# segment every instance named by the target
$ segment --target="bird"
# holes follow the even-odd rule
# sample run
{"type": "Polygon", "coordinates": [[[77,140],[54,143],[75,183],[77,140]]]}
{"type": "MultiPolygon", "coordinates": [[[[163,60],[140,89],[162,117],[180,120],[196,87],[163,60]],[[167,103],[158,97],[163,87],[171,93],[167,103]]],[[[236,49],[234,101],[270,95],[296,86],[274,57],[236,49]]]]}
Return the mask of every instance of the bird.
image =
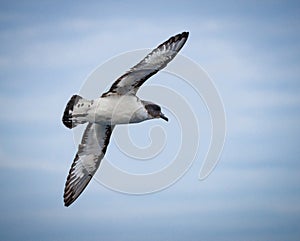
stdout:
{"type": "Polygon", "coordinates": [[[86,99],[76,94],[73,95],[68,102],[63,113],[62,121],[65,126],[70,129],[82,124],[87,124],[83,133],[82,138],[67,177],[65,185],[63,198],[65,207],[70,206],[83,192],[97,170],[106,152],[113,131],[116,125],[123,124],[139,123],[148,120],[160,118],[168,122],[168,118],[162,113],[160,106],[150,101],[143,100],[136,96],[138,90],[149,78],[165,67],[177,54],[182,49],[188,38],[190,32],[183,32],[173,36],[155,48],[137,64],[131,68],[121,76],[113,83],[108,91],[103,93],[99,98],[92,100],[86,99]]]}

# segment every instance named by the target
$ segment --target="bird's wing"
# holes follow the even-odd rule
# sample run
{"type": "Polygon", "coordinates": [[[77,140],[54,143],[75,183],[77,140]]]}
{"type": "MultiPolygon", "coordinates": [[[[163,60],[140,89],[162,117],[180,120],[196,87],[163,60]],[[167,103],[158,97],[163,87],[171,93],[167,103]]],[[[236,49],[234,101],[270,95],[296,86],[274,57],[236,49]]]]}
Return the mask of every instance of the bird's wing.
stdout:
{"type": "Polygon", "coordinates": [[[64,196],[64,200],[65,206],[68,206],[74,202],[83,191],[95,173],[99,166],[101,161],[105,154],[114,126],[108,125],[102,125],[91,123],[89,123],[86,128],[83,135],[81,143],[78,148],[78,151],[75,157],[68,175],[67,180],[65,185],[64,196]]]}
{"type": "Polygon", "coordinates": [[[168,40],[161,44],[150,53],[141,61],[127,72],[116,80],[112,85],[108,92],[104,93],[102,97],[115,94],[120,95],[135,95],[141,85],[149,78],[160,70],[164,68],[176,55],[184,45],[188,37],[189,33],[188,32],[184,32],[168,39],[168,40]]]}

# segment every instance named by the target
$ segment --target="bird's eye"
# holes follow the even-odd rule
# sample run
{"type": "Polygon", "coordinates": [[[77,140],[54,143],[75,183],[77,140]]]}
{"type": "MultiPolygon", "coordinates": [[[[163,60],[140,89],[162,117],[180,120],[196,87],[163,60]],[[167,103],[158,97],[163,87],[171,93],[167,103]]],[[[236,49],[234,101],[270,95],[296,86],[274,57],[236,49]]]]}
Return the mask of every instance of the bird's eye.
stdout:
{"type": "Polygon", "coordinates": [[[148,107],[148,108],[153,110],[154,111],[160,112],[161,110],[160,106],[154,104],[150,104],[146,106],[148,107]]]}

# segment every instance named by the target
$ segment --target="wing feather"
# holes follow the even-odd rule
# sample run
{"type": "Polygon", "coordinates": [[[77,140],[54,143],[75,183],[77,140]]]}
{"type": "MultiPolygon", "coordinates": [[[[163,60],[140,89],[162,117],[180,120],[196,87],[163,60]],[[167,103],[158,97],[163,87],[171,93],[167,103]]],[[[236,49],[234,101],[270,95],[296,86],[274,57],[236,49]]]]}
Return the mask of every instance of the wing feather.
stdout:
{"type": "Polygon", "coordinates": [[[178,53],[185,43],[188,37],[189,33],[187,32],[183,32],[172,37],[168,39],[168,40],[161,44],[150,53],[142,60],[138,64],[133,67],[127,72],[116,80],[108,91],[101,96],[103,97],[114,94],[123,95],[135,95],[141,85],[148,79],[166,66],[178,53]]]}
{"type": "Polygon", "coordinates": [[[65,206],[71,205],[79,196],[83,191],[88,184],[98,168],[103,157],[104,157],[114,126],[108,125],[102,125],[91,123],[89,123],[86,128],[83,135],[81,143],[78,148],[78,151],[74,159],[68,175],[67,180],[65,185],[64,196],[64,200],[65,206]]]}

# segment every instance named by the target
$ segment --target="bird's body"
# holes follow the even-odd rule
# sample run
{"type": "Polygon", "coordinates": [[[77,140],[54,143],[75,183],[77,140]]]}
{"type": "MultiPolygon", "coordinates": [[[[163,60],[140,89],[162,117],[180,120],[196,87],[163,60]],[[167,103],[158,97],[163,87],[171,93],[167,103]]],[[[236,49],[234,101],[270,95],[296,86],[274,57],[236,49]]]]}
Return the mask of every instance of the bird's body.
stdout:
{"type": "Polygon", "coordinates": [[[70,170],[65,187],[64,198],[65,205],[68,206],[75,201],[85,188],[98,168],[102,159],[104,156],[113,130],[115,125],[122,124],[138,123],[143,121],[157,118],[161,118],[167,121],[169,120],[161,111],[160,106],[149,101],[145,101],[138,98],[136,94],[140,86],[149,78],[167,65],[176,55],[185,43],[188,37],[188,33],[184,32],[172,37],[160,45],[145,57],[145,58],[114,82],[109,90],[101,95],[101,97],[94,100],[88,100],[78,95],[73,95],[67,104],[62,119],[65,126],[71,129],[80,124],[88,123],[83,135],[82,139],[70,170]]]}
{"type": "Polygon", "coordinates": [[[137,123],[146,120],[150,118],[144,106],[143,101],[136,96],[132,95],[126,95],[122,96],[116,95],[110,95],[112,96],[101,97],[91,101],[77,96],[78,100],[73,109],[73,114],[72,123],[75,124],[75,123],[82,124],[87,122],[105,125],[109,124],[110,125],[122,124],[137,123]]]}
{"type": "Polygon", "coordinates": [[[98,103],[95,113],[95,123],[100,124],[111,123],[112,125],[121,124],[136,123],[144,121],[150,118],[141,100],[137,96],[126,95],[122,96],[111,96],[99,98],[96,103],[98,103]],[[105,109],[105,111],[102,110],[105,109]]]}

